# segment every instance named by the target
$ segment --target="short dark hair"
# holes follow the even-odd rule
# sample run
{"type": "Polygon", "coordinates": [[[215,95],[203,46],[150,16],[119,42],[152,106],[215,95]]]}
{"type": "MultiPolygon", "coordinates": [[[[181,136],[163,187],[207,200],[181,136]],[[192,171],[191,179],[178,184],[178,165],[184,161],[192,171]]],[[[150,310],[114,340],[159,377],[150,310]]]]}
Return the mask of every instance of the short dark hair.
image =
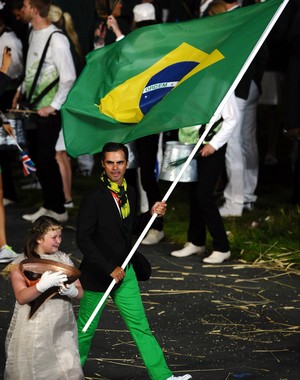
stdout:
{"type": "Polygon", "coordinates": [[[129,154],[127,146],[121,143],[113,142],[108,142],[103,146],[101,154],[101,160],[103,160],[107,152],[115,152],[119,150],[122,150],[124,153],[126,161],[128,161],[129,154]]]}
{"type": "Polygon", "coordinates": [[[21,10],[23,6],[23,0],[11,0],[9,5],[11,10],[18,9],[16,10],[21,10]]]}
{"type": "Polygon", "coordinates": [[[48,15],[50,9],[51,3],[52,5],[52,0],[29,0],[31,6],[37,8],[41,17],[45,19],[48,15]]]}

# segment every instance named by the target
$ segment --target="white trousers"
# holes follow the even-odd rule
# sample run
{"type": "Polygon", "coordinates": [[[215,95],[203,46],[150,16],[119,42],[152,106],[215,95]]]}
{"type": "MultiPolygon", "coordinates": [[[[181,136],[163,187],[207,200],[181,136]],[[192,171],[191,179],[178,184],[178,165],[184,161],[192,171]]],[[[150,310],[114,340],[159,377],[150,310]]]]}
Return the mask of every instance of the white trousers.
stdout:
{"type": "Polygon", "coordinates": [[[256,120],[258,99],[260,95],[257,86],[253,80],[251,83],[248,99],[237,98],[237,103],[241,114],[240,121],[237,126],[227,144],[226,157],[226,167],[228,182],[224,191],[224,195],[227,207],[236,212],[242,211],[244,203],[251,202],[255,202],[257,198],[254,192],[257,186],[259,162],[256,134],[257,121],[256,120]]]}

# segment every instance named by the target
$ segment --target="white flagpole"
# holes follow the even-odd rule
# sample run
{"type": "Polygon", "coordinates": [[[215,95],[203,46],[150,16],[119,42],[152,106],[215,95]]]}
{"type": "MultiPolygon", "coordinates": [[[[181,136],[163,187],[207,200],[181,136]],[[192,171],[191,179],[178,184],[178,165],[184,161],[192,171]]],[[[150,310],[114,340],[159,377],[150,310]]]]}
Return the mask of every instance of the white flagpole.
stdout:
{"type": "MultiPolygon", "coordinates": [[[[205,138],[213,125],[217,120],[218,116],[222,111],[225,105],[248,68],[260,48],[265,41],[268,35],[289,1],[290,0],[283,0],[283,3],[280,5],[270,21],[268,25],[257,42],[254,48],[248,57],[236,78],[221,102],[220,103],[202,135],[182,167],[176,178],[173,182],[162,200],[166,202],[190,163],[198,151],[205,138]]],[[[126,258],[121,267],[125,269],[138,247],[150,228],[158,214],[154,213],[139,237],[126,258]]],[[[113,279],[111,283],[88,320],[82,331],[85,333],[98,312],[104,303],[116,283],[113,279]]]]}

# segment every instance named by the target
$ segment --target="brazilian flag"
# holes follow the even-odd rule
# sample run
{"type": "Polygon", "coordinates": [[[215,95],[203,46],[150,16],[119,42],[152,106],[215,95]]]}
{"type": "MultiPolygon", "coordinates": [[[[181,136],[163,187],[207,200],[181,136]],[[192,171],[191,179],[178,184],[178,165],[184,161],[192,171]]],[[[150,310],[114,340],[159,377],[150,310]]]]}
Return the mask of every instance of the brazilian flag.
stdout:
{"type": "Polygon", "coordinates": [[[122,40],[92,52],[87,57],[87,63],[82,73],[70,92],[62,110],[64,136],[68,153],[75,157],[82,154],[99,152],[107,141],[129,142],[143,136],[190,126],[208,123],[237,76],[258,41],[282,2],[281,0],[268,0],[268,1],[206,18],[177,23],[161,24],[145,27],[132,32],[122,40]]]}

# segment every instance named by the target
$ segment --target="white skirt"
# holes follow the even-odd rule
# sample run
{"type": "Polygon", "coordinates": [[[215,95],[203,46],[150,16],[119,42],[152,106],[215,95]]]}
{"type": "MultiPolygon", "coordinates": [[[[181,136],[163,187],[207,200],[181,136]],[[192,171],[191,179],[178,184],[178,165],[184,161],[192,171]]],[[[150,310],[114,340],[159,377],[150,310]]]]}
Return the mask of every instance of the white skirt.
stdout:
{"type": "Polygon", "coordinates": [[[58,139],[56,143],[55,150],[58,151],[66,151],[65,141],[64,140],[62,128],[59,133],[59,135],[58,139]]]}

